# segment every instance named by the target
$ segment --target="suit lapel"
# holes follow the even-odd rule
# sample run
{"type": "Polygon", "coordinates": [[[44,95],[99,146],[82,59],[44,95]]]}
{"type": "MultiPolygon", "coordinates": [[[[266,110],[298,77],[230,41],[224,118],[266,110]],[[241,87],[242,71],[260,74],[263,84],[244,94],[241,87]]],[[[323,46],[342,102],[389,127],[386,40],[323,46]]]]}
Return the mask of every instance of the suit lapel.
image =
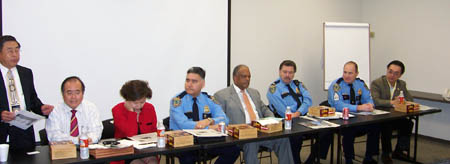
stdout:
{"type": "MultiPolygon", "coordinates": [[[[29,101],[30,95],[32,93],[27,92],[29,91],[27,83],[29,81],[28,78],[25,73],[21,66],[17,65],[16,67],[20,78],[21,88],[22,86],[22,91],[24,95],[25,104],[28,109],[30,106],[29,102],[31,101],[29,101]]],[[[25,110],[27,110],[26,108],[25,110]]]]}
{"type": "Polygon", "coordinates": [[[237,105],[241,108],[239,108],[243,115],[245,114],[244,109],[244,107],[243,107],[241,102],[239,98],[239,96],[234,87],[233,85],[230,89],[231,89],[231,93],[230,96],[232,101],[236,104],[239,104],[237,105]]]}
{"type": "Polygon", "coordinates": [[[9,112],[9,102],[7,96],[7,92],[5,86],[5,82],[3,78],[1,70],[0,71],[0,98],[1,96],[0,100],[1,108],[5,110],[8,110],[9,112]]]}

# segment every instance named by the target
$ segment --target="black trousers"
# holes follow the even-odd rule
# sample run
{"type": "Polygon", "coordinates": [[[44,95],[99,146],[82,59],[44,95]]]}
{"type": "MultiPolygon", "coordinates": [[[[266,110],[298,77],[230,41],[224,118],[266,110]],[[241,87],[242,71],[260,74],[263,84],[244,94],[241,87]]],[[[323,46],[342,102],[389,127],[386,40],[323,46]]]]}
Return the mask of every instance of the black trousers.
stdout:
{"type": "Polygon", "coordinates": [[[365,158],[372,158],[372,156],[377,155],[378,155],[379,147],[380,129],[378,124],[374,124],[372,125],[367,125],[359,126],[348,128],[342,130],[343,138],[343,148],[344,154],[346,161],[350,161],[355,158],[354,157],[354,143],[355,137],[361,136],[367,134],[366,149],[365,158]]]}
{"type": "MultiPolygon", "coordinates": [[[[215,156],[219,156],[219,157],[215,162],[215,164],[233,164],[236,160],[238,157],[240,153],[240,148],[237,146],[227,146],[229,147],[224,147],[212,149],[207,149],[208,154],[215,156]]],[[[198,152],[194,151],[190,151],[192,152],[185,152],[178,155],[176,155],[179,159],[179,163],[182,164],[193,164],[197,161],[199,161],[198,156],[198,152]]]]}
{"type": "Polygon", "coordinates": [[[398,134],[397,139],[397,144],[395,150],[396,151],[409,151],[410,147],[410,139],[414,123],[409,119],[405,118],[401,119],[391,121],[381,124],[381,131],[382,153],[384,154],[388,154],[392,153],[392,142],[391,144],[392,134],[393,130],[397,130],[398,134]]]}
{"type": "Polygon", "coordinates": [[[297,136],[293,136],[289,137],[289,139],[291,146],[291,150],[294,163],[295,164],[299,164],[301,163],[300,154],[302,146],[303,140],[303,136],[301,135],[297,136]]]}

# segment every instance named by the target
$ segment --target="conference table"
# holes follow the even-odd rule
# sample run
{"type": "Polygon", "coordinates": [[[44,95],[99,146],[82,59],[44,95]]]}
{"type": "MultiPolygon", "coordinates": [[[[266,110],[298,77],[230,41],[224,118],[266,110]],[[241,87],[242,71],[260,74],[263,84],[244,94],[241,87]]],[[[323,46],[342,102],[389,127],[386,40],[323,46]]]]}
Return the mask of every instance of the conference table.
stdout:
{"type": "MultiPolygon", "coordinates": [[[[225,137],[225,140],[205,143],[182,147],[173,148],[169,147],[163,148],[157,148],[135,149],[135,154],[103,158],[95,159],[93,157],[83,160],[78,157],[69,159],[52,160],[50,159],[49,146],[36,146],[36,150],[41,153],[33,155],[19,154],[10,154],[7,163],[21,164],[46,163],[52,163],[56,164],[63,163],[107,163],[111,161],[134,159],[158,155],[167,155],[172,158],[174,155],[189,151],[198,151],[200,156],[206,155],[207,149],[216,148],[233,145],[242,145],[248,143],[274,139],[292,136],[305,135],[310,135],[318,141],[320,132],[336,132],[338,137],[337,144],[337,163],[340,164],[342,156],[341,153],[341,130],[344,128],[349,128],[362,125],[375,124],[397,119],[405,118],[407,117],[415,120],[414,139],[414,150],[413,159],[409,162],[417,163],[417,143],[419,120],[419,116],[434,113],[441,112],[441,109],[432,109],[410,113],[403,113],[395,111],[392,109],[383,109],[391,111],[389,114],[377,115],[358,115],[348,120],[336,119],[338,120],[329,120],[332,122],[340,125],[339,127],[318,129],[312,129],[299,124],[298,123],[309,120],[298,118],[293,119],[293,125],[291,130],[285,130],[273,133],[264,133],[258,132],[258,137],[249,139],[237,139],[230,136],[225,137]]],[[[330,163],[333,163],[334,156],[333,151],[334,143],[332,142],[330,163]]],[[[166,163],[173,163],[174,161],[169,158],[166,158],[166,163]]],[[[315,154],[320,151],[317,147],[315,154]]],[[[315,162],[319,162],[318,157],[315,162]]],[[[203,163],[207,163],[204,159],[203,163]]]]}

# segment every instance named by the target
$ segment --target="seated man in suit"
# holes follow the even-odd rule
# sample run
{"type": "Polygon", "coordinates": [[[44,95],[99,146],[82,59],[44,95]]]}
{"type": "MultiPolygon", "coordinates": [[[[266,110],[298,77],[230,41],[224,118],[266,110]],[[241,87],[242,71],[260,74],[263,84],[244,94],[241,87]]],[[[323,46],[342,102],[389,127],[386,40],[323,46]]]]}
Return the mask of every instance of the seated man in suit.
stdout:
{"type": "Polygon", "coordinates": [[[0,126],[0,144],[7,143],[7,139],[9,136],[9,147],[11,151],[24,153],[22,152],[33,151],[35,144],[35,137],[33,125],[27,129],[22,129],[15,126],[10,126],[9,122],[15,119],[16,115],[16,111],[25,110],[41,115],[48,116],[52,111],[54,106],[43,104],[38,97],[35,89],[32,71],[28,68],[18,65],[20,58],[20,50],[21,46],[14,36],[5,35],[0,37],[0,71],[2,76],[0,76],[0,111],[1,115],[0,126]]]}
{"type": "MultiPolygon", "coordinates": [[[[216,92],[214,96],[221,106],[230,121],[229,124],[248,124],[255,120],[265,117],[273,117],[273,114],[267,106],[262,101],[258,91],[249,87],[250,79],[251,75],[248,67],[244,65],[237,65],[233,71],[233,77],[234,85],[216,92]]],[[[289,164],[294,162],[290,150],[289,138],[281,138],[283,139],[278,139],[245,144],[243,148],[245,163],[252,164],[260,163],[257,157],[259,146],[267,147],[274,150],[278,157],[278,163],[289,164]]]]}
{"type": "MultiPolygon", "coordinates": [[[[398,97],[401,91],[403,92],[406,101],[413,101],[413,98],[409,92],[406,86],[406,82],[399,79],[403,74],[405,70],[404,64],[400,61],[394,60],[387,65],[386,74],[375,80],[371,84],[371,91],[373,98],[376,107],[389,109],[395,106],[394,105],[399,103],[399,99],[398,97]]],[[[410,147],[410,138],[413,126],[413,123],[410,119],[404,118],[400,119],[391,121],[382,124],[381,127],[382,155],[382,159],[383,163],[388,164],[392,163],[392,160],[390,154],[394,157],[401,158],[406,158],[410,147]],[[398,133],[397,144],[394,153],[392,153],[392,146],[391,142],[392,134],[393,129],[397,129],[398,133]]]]}
{"type": "MultiPolygon", "coordinates": [[[[328,101],[331,106],[336,108],[336,111],[342,112],[344,107],[348,108],[350,112],[370,112],[374,110],[373,105],[373,101],[368,88],[364,81],[356,77],[358,76],[358,67],[356,63],[352,61],[348,61],[344,66],[342,77],[332,82],[328,90],[328,101]]],[[[356,136],[364,135],[366,133],[368,134],[366,146],[366,153],[362,164],[374,164],[378,163],[371,157],[378,154],[379,136],[379,127],[376,125],[365,125],[342,129],[343,139],[343,147],[346,164],[350,164],[353,163],[354,153],[354,140],[356,136]]]]}
{"type": "Polygon", "coordinates": [[[79,144],[79,138],[82,133],[86,134],[88,137],[90,142],[97,143],[101,137],[103,126],[99,118],[99,112],[96,106],[92,103],[83,99],[85,91],[85,86],[81,79],[75,76],[71,76],[64,80],[61,85],[61,91],[63,96],[64,102],[59,104],[51,114],[46,122],[46,129],[48,138],[50,142],[61,141],[71,141],[75,144],[79,144]]]}
{"type": "MultiPolygon", "coordinates": [[[[218,129],[218,125],[221,121],[228,125],[228,120],[221,107],[214,99],[205,92],[201,92],[201,90],[205,84],[204,77],[205,79],[205,71],[199,67],[192,67],[187,72],[185,83],[185,90],[173,98],[171,102],[170,113],[170,129],[174,130],[191,129],[203,129],[207,128],[214,129],[218,129]]],[[[208,151],[209,154],[219,156],[215,163],[218,164],[227,164],[234,163],[239,155],[240,151],[239,147],[235,146],[228,146],[226,147],[210,149],[208,151]]],[[[179,161],[182,164],[192,164],[198,160],[195,152],[188,152],[178,155],[179,161]]]]}

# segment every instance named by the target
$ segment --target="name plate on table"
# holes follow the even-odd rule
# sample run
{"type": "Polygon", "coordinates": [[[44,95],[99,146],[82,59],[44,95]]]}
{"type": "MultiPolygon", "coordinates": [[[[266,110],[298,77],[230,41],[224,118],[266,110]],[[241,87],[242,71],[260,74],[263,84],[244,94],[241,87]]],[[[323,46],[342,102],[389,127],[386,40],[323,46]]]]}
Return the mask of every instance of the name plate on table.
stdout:
{"type": "Polygon", "coordinates": [[[255,128],[249,125],[245,124],[235,124],[233,125],[229,125],[227,128],[228,133],[229,135],[234,137],[235,138],[240,139],[257,138],[258,134],[257,133],[258,130],[255,128]]]}
{"type": "Polygon", "coordinates": [[[64,141],[62,142],[51,142],[50,145],[50,155],[52,160],[61,159],[73,158],[77,158],[77,153],[76,146],[70,141],[64,141]]]}
{"type": "Polygon", "coordinates": [[[176,147],[189,146],[194,144],[194,139],[192,134],[179,130],[176,131],[166,131],[167,140],[167,144],[171,147],[176,147]]]}
{"type": "Polygon", "coordinates": [[[266,133],[270,133],[282,131],[283,130],[282,126],[282,122],[281,121],[273,120],[259,120],[257,121],[252,121],[252,126],[258,129],[258,131],[266,133]]]}
{"type": "Polygon", "coordinates": [[[406,102],[403,104],[396,104],[394,110],[397,111],[406,113],[410,113],[419,111],[420,105],[420,104],[408,101],[404,101],[406,102]]]}

